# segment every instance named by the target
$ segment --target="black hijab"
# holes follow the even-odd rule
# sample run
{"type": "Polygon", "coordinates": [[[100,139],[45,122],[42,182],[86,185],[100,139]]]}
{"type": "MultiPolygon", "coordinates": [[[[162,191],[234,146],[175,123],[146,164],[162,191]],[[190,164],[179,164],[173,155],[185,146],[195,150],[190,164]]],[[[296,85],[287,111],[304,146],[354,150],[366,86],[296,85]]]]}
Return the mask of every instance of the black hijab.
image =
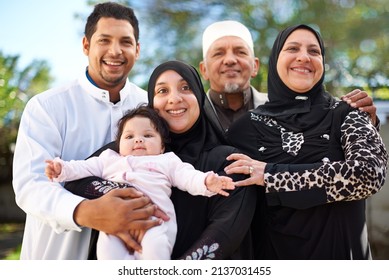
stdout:
{"type": "Polygon", "coordinates": [[[200,114],[198,119],[191,129],[184,133],[178,134],[170,132],[171,143],[167,145],[166,150],[175,152],[183,161],[196,165],[201,153],[217,146],[225,143],[225,141],[218,129],[214,128],[208,118],[205,112],[204,107],[208,105],[209,100],[206,96],[201,79],[196,69],[190,65],[180,61],[168,61],[157,66],[151,75],[148,86],[148,96],[149,106],[153,107],[154,90],[158,77],[164,72],[168,70],[173,70],[183,77],[184,80],[188,83],[198,102],[200,109],[200,114]]]}
{"type": "Polygon", "coordinates": [[[323,70],[325,61],[325,53],[324,44],[319,33],[312,28],[304,24],[300,24],[286,28],[278,34],[273,46],[269,60],[268,87],[268,95],[269,101],[262,106],[258,106],[255,110],[257,113],[275,118],[280,125],[294,132],[301,132],[318,124],[326,115],[330,107],[334,104],[335,100],[330,94],[325,91],[323,83],[324,81],[324,71],[320,80],[316,83],[312,89],[305,93],[298,93],[288,88],[282,81],[277,72],[277,64],[278,58],[286,40],[292,32],[298,29],[305,29],[311,31],[316,37],[320,46],[323,58],[323,70]]]}

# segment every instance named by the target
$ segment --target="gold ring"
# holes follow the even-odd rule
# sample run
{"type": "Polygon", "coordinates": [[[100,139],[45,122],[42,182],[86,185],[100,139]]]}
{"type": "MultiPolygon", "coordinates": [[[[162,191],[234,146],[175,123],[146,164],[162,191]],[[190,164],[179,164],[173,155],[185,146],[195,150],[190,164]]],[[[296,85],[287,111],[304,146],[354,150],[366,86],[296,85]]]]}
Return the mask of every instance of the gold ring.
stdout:
{"type": "Polygon", "coordinates": [[[250,176],[251,176],[254,170],[255,169],[251,166],[249,166],[249,172],[250,176]]]}

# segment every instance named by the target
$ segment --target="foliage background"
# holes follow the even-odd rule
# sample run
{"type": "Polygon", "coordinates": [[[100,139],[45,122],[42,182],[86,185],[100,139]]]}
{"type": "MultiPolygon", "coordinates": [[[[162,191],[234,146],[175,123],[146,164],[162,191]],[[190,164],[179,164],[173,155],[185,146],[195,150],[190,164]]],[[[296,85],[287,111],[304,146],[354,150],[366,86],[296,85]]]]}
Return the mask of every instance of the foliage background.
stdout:
{"type": "MultiPolygon", "coordinates": [[[[201,49],[201,35],[206,26],[215,21],[229,19],[237,20],[249,27],[255,42],[255,51],[261,62],[261,67],[258,75],[252,82],[254,86],[262,91],[266,91],[267,64],[270,51],[275,38],[280,30],[292,24],[305,23],[315,27],[322,35],[326,44],[327,53],[326,57],[327,67],[326,78],[328,90],[336,95],[340,95],[346,90],[357,87],[375,91],[388,85],[389,63],[387,56],[389,52],[389,6],[386,0],[359,1],[355,0],[329,0],[325,1],[307,0],[205,0],[201,1],[181,0],[126,0],[121,2],[133,7],[140,21],[141,33],[140,38],[142,50],[140,63],[136,66],[136,71],[148,77],[154,67],[163,61],[169,59],[180,59],[191,63],[196,66],[202,58],[201,49]]],[[[142,84],[146,85],[148,79],[143,79],[142,84]]],[[[91,4],[103,1],[90,1],[91,4]]]]}
{"type": "MultiPolygon", "coordinates": [[[[197,67],[202,58],[201,47],[202,32],[208,24],[218,20],[232,19],[240,21],[250,29],[255,42],[255,51],[261,62],[260,72],[251,83],[261,91],[266,92],[267,62],[271,46],[279,30],[292,24],[301,23],[309,24],[321,32],[326,45],[326,87],[332,93],[338,96],[355,88],[362,88],[372,94],[375,99],[389,99],[388,81],[389,71],[389,6],[386,0],[371,0],[367,1],[351,0],[329,0],[325,1],[303,0],[204,0],[200,1],[186,0],[122,0],[116,1],[134,8],[139,20],[140,28],[141,57],[131,74],[131,79],[142,87],[146,88],[148,78],[155,66],[168,59],[177,59],[186,61],[197,67]]],[[[18,65],[19,57],[6,55],[0,50],[0,178],[2,182],[11,181],[12,171],[12,152],[22,111],[27,101],[34,95],[50,87],[52,79],[48,65],[45,61],[33,61],[22,70],[18,65]]],[[[75,18],[83,28],[87,14],[76,14],[75,18]]],[[[103,1],[88,0],[87,4],[91,6],[103,1]]]]}
{"type": "Polygon", "coordinates": [[[52,79],[49,73],[49,68],[45,61],[34,61],[21,70],[18,67],[19,56],[7,56],[0,51],[0,138],[0,182],[10,181],[12,177],[12,167],[13,149],[17,134],[20,118],[26,103],[33,95],[46,89],[52,79]]]}

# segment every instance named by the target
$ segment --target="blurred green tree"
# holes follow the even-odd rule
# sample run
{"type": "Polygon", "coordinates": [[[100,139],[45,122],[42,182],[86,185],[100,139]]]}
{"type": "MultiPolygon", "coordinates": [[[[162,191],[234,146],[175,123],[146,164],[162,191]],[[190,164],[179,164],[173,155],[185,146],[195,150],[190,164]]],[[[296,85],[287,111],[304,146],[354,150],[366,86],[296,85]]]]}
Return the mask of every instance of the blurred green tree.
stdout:
{"type": "Polygon", "coordinates": [[[2,183],[11,181],[12,175],[12,169],[13,147],[16,140],[17,132],[22,112],[28,100],[34,95],[48,88],[52,79],[49,74],[49,68],[45,61],[34,61],[21,70],[18,69],[19,56],[7,56],[0,51],[0,140],[0,179],[2,183]]]}
{"type": "MultiPolygon", "coordinates": [[[[149,76],[153,68],[163,61],[170,59],[178,59],[186,61],[197,67],[199,62],[202,58],[201,49],[201,38],[202,32],[207,25],[218,20],[231,19],[240,21],[250,29],[254,38],[256,55],[260,58],[261,66],[259,74],[251,83],[261,91],[266,91],[267,63],[270,49],[279,30],[292,24],[301,23],[309,24],[317,28],[321,32],[326,44],[327,52],[326,58],[327,68],[326,77],[328,91],[338,95],[357,87],[369,90],[388,86],[389,64],[387,57],[389,50],[389,7],[386,0],[335,0],[327,1],[305,0],[204,0],[200,1],[188,0],[124,0],[117,1],[134,8],[139,19],[141,32],[140,36],[141,50],[141,57],[136,66],[132,75],[136,77],[141,76],[137,83],[145,87],[149,76]]],[[[92,5],[100,1],[89,0],[87,4],[92,5]]]]}

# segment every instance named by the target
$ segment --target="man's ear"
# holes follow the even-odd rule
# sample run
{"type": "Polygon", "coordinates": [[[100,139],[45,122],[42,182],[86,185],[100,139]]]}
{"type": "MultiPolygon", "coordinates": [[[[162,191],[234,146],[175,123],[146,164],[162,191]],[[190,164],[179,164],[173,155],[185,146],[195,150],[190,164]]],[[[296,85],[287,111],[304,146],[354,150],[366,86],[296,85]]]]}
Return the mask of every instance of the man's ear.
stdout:
{"type": "Polygon", "coordinates": [[[138,41],[136,47],[136,53],[135,58],[137,61],[140,56],[140,44],[138,41]]]}
{"type": "Polygon", "coordinates": [[[199,64],[199,69],[202,76],[204,80],[209,80],[209,78],[207,74],[205,63],[205,61],[201,61],[199,64]]]}
{"type": "Polygon", "coordinates": [[[253,71],[251,75],[251,79],[252,78],[256,77],[259,71],[260,66],[260,62],[258,58],[256,56],[254,60],[253,71]]]}
{"type": "Polygon", "coordinates": [[[87,57],[89,54],[90,45],[89,41],[86,37],[85,35],[82,40],[83,52],[87,57]]]}

